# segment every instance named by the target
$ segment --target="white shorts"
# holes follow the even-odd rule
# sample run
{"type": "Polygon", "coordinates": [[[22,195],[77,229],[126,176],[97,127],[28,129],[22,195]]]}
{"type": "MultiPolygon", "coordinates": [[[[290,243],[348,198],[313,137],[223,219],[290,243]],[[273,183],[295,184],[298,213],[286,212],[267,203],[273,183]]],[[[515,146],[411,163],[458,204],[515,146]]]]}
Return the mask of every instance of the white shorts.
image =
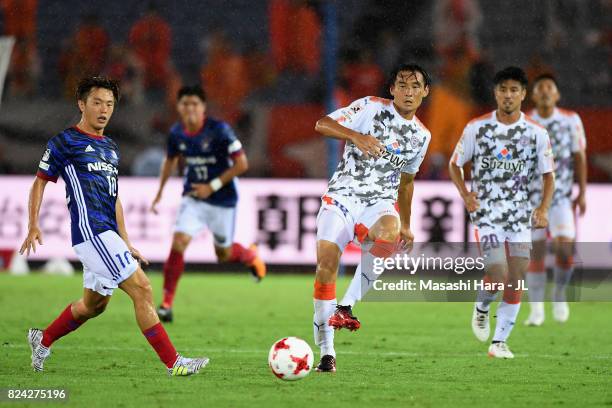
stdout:
{"type": "Polygon", "coordinates": [[[131,276],[138,269],[138,263],[132,256],[126,244],[120,236],[114,231],[109,230],[95,236],[90,240],[78,244],[73,247],[79,259],[83,265],[83,284],[85,288],[90,289],[104,296],[111,296],[114,290],[122,282],[131,276]]]}
{"type": "Polygon", "coordinates": [[[333,242],[343,251],[347,244],[354,240],[358,243],[362,243],[366,240],[369,230],[382,216],[389,215],[399,218],[397,211],[393,202],[389,201],[382,201],[370,206],[365,206],[361,202],[342,196],[325,194],[322,198],[322,204],[317,217],[317,240],[325,240],[333,242]]]}
{"type": "Polygon", "coordinates": [[[206,227],[213,235],[215,246],[225,248],[231,246],[233,242],[235,225],[236,207],[225,207],[212,205],[189,196],[183,196],[175,225],[175,232],[180,232],[188,235],[192,237],[197,235],[206,227]]]}
{"type": "Polygon", "coordinates": [[[564,200],[564,201],[550,208],[548,216],[548,228],[534,229],[532,232],[532,240],[535,241],[547,240],[547,231],[553,239],[561,236],[566,237],[574,240],[576,235],[574,213],[571,202],[568,200],[564,200]]]}
{"type": "Polygon", "coordinates": [[[519,232],[508,232],[493,228],[474,228],[476,241],[481,254],[485,259],[485,264],[494,264],[506,262],[507,260],[506,256],[517,257],[530,258],[531,242],[531,230],[527,230],[519,232]]]}

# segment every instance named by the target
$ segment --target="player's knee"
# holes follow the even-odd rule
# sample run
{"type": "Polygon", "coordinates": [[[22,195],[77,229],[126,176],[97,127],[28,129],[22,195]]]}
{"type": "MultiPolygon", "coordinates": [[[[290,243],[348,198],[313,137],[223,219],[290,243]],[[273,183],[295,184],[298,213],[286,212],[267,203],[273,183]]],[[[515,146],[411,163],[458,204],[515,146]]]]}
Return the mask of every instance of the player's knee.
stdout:
{"type": "Polygon", "coordinates": [[[109,301],[110,297],[106,298],[103,298],[94,302],[86,304],[87,303],[83,303],[82,307],[77,309],[82,318],[83,317],[88,319],[93,318],[101,314],[105,311],[109,301]]]}
{"type": "Polygon", "coordinates": [[[132,292],[132,297],[134,302],[138,302],[142,301],[147,302],[152,302],[152,287],[149,279],[145,275],[143,278],[138,280],[134,285],[132,292]]]}
{"type": "Polygon", "coordinates": [[[98,302],[94,305],[93,306],[92,313],[93,311],[93,317],[97,316],[103,313],[106,309],[108,304],[108,300],[104,299],[103,301],[98,302]]]}
{"type": "Polygon", "coordinates": [[[394,216],[383,216],[377,221],[370,231],[369,238],[373,241],[378,240],[382,240],[394,242],[398,239],[400,227],[398,218],[394,216]]]}
{"type": "Polygon", "coordinates": [[[573,243],[566,241],[560,241],[556,243],[555,248],[556,261],[557,265],[562,266],[568,266],[569,263],[571,263],[573,254],[573,243]]]}
{"type": "Polygon", "coordinates": [[[190,242],[190,238],[187,236],[180,234],[178,234],[174,236],[172,244],[172,250],[177,252],[184,253],[187,248],[190,242]]]}

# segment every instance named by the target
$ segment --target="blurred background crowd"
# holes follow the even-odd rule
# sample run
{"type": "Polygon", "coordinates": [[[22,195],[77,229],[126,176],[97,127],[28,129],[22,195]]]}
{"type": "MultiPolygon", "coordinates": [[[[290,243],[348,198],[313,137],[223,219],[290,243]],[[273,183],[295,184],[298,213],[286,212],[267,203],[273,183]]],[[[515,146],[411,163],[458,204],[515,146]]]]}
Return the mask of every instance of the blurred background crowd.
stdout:
{"type": "Polygon", "coordinates": [[[118,141],[122,152],[122,174],[157,176],[164,153],[166,132],[175,118],[175,95],[180,85],[201,83],[207,92],[209,115],[231,122],[245,146],[251,163],[247,177],[327,177],[328,170],[323,160],[329,147],[313,130],[315,121],[329,110],[329,73],[333,79],[332,106],[343,106],[362,96],[387,94],[388,73],[398,62],[415,61],[429,70],[434,78],[431,94],[417,115],[430,129],[433,140],[419,179],[447,179],[446,163],[468,119],[493,108],[491,78],[496,70],[511,64],[523,67],[531,79],[544,72],[558,76],[564,107],[580,112],[587,132],[590,181],[612,182],[612,0],[434,0],[430,1],[412,0],[264,0],[158,1],[112,0],[89,2],[77,0],[0,0],[0,32],[15,39],[0,108],[0,174],[33,174],[47,139],[79,119],[72,90],[82,75],[103,74],[121,80],[123,97],[107,132],[118,141]],[[330,65],[328,49],[335,49],[330,65]]]}

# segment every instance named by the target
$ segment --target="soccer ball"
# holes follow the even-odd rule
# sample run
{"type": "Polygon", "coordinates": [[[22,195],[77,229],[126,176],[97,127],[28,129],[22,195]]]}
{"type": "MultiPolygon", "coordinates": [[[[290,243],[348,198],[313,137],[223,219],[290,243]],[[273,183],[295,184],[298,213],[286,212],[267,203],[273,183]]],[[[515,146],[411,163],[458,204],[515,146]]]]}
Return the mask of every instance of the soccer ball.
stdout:
{"type": "Polygon", "coordinates": [[[286,337],[275,342],[271,348],[269,353],[268,360],[269,365],[274,375],[283,380],[287,380],[291,381],[301,379],[308,375],[312,368],[314,357],[312,350],[308,344],[302,339],[295,337],[286,337]]]}

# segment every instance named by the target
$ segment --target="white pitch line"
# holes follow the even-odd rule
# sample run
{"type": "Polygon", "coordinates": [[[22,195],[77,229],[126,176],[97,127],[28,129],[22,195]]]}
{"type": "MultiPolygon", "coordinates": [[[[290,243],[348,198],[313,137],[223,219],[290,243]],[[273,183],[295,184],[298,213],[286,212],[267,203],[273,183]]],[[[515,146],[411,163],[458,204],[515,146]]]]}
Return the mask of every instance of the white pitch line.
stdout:
{"type": "MultiPolygon", "coordinates": [[[[456,353],[452,354],[428,353],[406,352],[401,351],[393,352],[364,352],[358,351],[342,350],[337,353],[343,355],[356,355],[372,357],[409,357],[426,358],[457,357],[483,357],[487,353],[456,353]]],[[[196,353],[223,353],[246,354],[254,354],[267,355],[270,350],[256,349],[211,348],[180,348],[181,351],[196,353]]],[[[97,347],[79,346],[78,347],[57,345],[52,347],[55,350],[72,350],[95,351],[111,351],[150,352],[149,348],[145,346],[141,348],[131,347],[117,347],[101,346],[97,347]]],[[[544,354],[537,354],[531,355],[527,353],[518,353],[514,357],[525,358],[534,358],[557,359],[561,360],[566,358],[576,360],[591,360],[593,359],[606,360],[612,359],[612,355],[587,355],[571,356],[544,354]]],[[[29,345],[25,344],[6,344],[0,346],[0,350],[4,347],[18,349],[29,349],[29,345]]]]}

